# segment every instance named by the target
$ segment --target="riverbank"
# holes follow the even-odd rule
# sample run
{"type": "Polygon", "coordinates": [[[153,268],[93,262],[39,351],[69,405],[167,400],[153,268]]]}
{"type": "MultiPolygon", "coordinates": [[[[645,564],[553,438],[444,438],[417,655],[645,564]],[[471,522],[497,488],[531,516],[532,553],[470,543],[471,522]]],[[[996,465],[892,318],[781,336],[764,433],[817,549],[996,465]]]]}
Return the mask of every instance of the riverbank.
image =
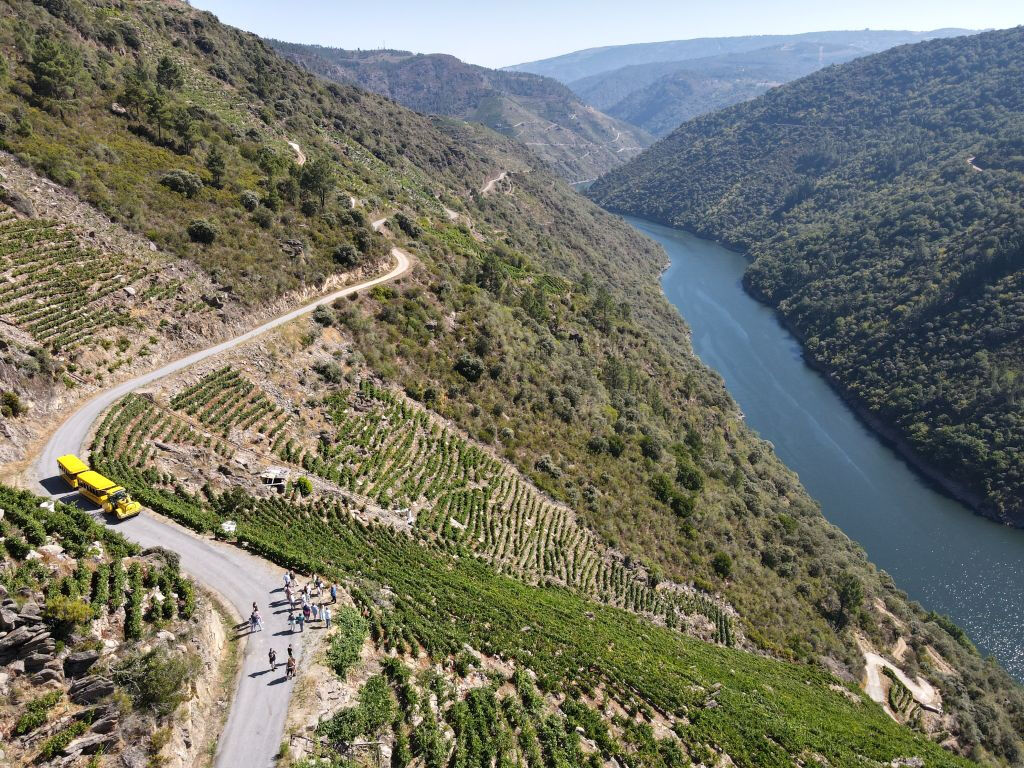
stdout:
{"type": "MultiPolygon", "coordinates": [[[[901,431],[886,423],[882,417],[872,411],[857,394],[844,384],[827,364],[808,352],[805,337],[791,320],[751,285],[745,272],[742,281],[743,289],[753,298],[771,310],[780,323],[800,344],[803,362],[809,367],[824,378],[836,393],[865,426],[905,461],[908,466],[933,487],[969,508],[973,513],[997,523],[1017,528],[1024,528],[1024,521],[1017,522],[1004,517],[978,494],[966,485],[951,478],[935,466],[904,437],[901,431]]],[[[736,251],[750,263],[743,251],[736,251]]]]}
{"type": "Polygon", "coordinates": [[[994,654],[1019,680],[1024,678],[1024,648],[1018,627],[1024,622],[1024,534],[976,514],[950,491],[908,460],[909,446],[898,446],[879,421],[807,354],[800,338],[782,314],[744,288],[742,278],[749,264],[742,254],[696,236],[643,220],[628,219],[633,226],[663,246],[672,263],[660,283],[669,301],[685,318],[693,350],[707,366],[721,375],[730,394],[742,409],[748,423],[763,439],[771,441],[779,458],[798,475],[801,483],[818,502],[825,517],[865,549],[870,560],[893,577],[894,582],[913,599],[940,614],[946,614],[967,631],[983,655],[994,654]]]}
{"type": "MultiPolygon", "coordinates": [[[[871,409],[856,392],[847,387],[827,363],[818,359],[807,350],[805,337],[787,315],[751,284],[746,270],[742,277],[742,285],[745,292],[761,304],[771,310],[780,323],[799,343],[803,360],[812,370],[821,375],[862,423],[898,455],[916,473],[931,486],[964,505],[973,513],[990,521],[1011,527],[1024,529],[1024,518],[1015,519],[996,508],[971,486],[951,477],[911,444],[903,432],[871,409]]],[[[716,233],[699,229],[679,229],[671,223],[657,218],[640,217],[609,207],[609,212],[682,232],[713,242],[741,256],[748,265],[753,263],[748,254],[748,244],[723,240],[716,233]]]]}

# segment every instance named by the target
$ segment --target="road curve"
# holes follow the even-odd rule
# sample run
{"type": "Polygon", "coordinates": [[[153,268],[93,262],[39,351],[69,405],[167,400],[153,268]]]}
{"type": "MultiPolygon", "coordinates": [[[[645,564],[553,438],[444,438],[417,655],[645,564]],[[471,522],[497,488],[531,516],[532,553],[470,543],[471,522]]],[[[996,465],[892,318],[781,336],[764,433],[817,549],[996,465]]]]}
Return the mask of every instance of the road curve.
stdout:
{"type": "MultiPolygon", "coordinates": [[[[255,600],[264,619],[265,630],[248,637],[241,673],[226,725],[219,738],[215,766],[261,768],[272,766],[281,743],[293,681],[286,681],[282,667],[275,673],[268,669],[267,652],[273,646],[282,664],[290,641],[299,656],[303,634],[289,635],[286,625],[287,611],[273,603],[283,600],[283,570],[234,547],[200,537],[164,518],[145,512],[116,526],[120,533],[143,546],[163,546],[180,553],[182,570],[223,597],[241,617],[248,617],[255,600]]],[[[237,337],[172,362],[96,395],[67,418],[49,439],[36,462],[34,475],[43,494],[56,498],[72,495],[56,474],[56,457],[68,453],[82,453],[91,427],[111,404],[130,392],[236,346],[337,299],[397,278],[409,270],[412,257],[396,247],[391,252],[396,264],[388,273],[341,289],[276,318],[237,337]]]]}

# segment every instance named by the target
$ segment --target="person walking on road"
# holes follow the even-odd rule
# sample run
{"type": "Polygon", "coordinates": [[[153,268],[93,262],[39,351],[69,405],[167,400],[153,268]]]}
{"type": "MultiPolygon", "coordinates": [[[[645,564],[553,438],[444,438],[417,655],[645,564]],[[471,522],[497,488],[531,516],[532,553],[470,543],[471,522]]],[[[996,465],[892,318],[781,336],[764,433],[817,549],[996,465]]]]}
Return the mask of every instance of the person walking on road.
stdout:
{"type": "Polygon", "coordinates": [[[303,613],[296,614],[296,619],[299,629],[300,633],[304,631],[304,627],[305,617],[303,613]]]}
{"type": "Polygon", "coordinates": [[[254,610],[253,615],[254,620],[256,627],[256,631],[263,631],[263,623],[261,615],[258,610],[254,610]]]}
{"type": "Polygon", "coordinates": [[[292,633],[294,631],[295,617],[291,612],[289,612],[288,621],[287,619],[289,633],[292,633]]]}
{"type": "Polygon", "coordinates": [[[331,603],[335,604],[337,601],[338,588],[336,583],[332,583],[330,589],[331,603]]]}
{"type": "Polygon", "coordinates": [[[271,671],[276,671],[276,652],[272,647],[268,654],[271,671]]]}
{"type": "Polygon", "coordinates": [[[295,677],[296,667],[296,663],[294,658],[290,657],[287,662],[286,671],[286,678],[291,679],[295,677]]]}
{"type": "Polygon", "coordinates": [[[324,621],[325,629],[329,630],[331,623],[331,611],[329,606],[325,605],[322,610],[322,616],[324,621]]]}

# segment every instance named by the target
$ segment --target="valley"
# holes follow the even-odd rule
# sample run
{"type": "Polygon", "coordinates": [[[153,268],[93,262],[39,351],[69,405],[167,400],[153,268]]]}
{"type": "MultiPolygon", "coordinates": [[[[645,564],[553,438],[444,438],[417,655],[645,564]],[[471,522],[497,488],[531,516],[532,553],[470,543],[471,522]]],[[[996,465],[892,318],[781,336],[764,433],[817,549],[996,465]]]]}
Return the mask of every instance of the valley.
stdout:
{"type": "MultiPolygon", "coordinates": [[[[0,440],[0,677],[4,757],[35,766],[212,765],[587,768],[1018,765],[1024,752],[1024,690],[1003,667],[1002,624],[986,635],[918,602],[912,570],[895,579],[833,521],[785,461],[802,462],[786,442],[768,443],[719,375],[696,353],[708,349],[658,285],[669,260],[658,242],[570,188],[610,169],[636,149],[628,129],[596,112],[581,121],[574,96],[550,80],[380,49],[354,56],[386,70],[428,67],[430,94],[477,98],[480,89],[541,88],[540,103],[502,103],[513,132],[504,136],[481,112],[419,113],[385,96],[298,66],[257,35],[230,27],[182,0],[0,0],[0,393],[4,410],[0,440]],[[55,461],[74,452],[144,507],[123,521],[94,508],[73,485],[94,482],[55,461]],[[572,125],[531,117],[555,102],[572,125]],[[77,683],[85,652],[97,668],[77,683]]],[[[999,178],[1013,158],[981,147],[957,167],[979,181],[999,178]]],[[[600,192],[621,172],[613,169],[595,183],[600,192]]]]}

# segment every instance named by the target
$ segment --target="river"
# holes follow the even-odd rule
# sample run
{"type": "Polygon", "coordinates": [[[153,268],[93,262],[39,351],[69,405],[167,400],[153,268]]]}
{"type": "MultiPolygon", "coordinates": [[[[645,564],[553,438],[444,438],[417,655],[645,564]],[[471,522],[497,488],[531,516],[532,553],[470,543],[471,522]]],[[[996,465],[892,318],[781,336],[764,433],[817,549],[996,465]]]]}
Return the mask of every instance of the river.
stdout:
{"type": "Polygon", "coordinates": [[[994,655],[1019,681],[1024,679],[1024,532],[991,522],[934,489],[862,423],[824,378],[804,362],[799,342],[782,326],[774,311],[746,294],[740,282],[748,261],[741,255],[690,234],[627,217],[630,224],[662,245],[672,261],[661,282],[666,295],[690,325],[694,349],[705,364],[719,371],[752,428],[772,443],[781,459],[797,473],[828,519],[863,546],[874,563],[892,574],[898,586],[927,608],[952,616],[984,653],[994,655]]]}

